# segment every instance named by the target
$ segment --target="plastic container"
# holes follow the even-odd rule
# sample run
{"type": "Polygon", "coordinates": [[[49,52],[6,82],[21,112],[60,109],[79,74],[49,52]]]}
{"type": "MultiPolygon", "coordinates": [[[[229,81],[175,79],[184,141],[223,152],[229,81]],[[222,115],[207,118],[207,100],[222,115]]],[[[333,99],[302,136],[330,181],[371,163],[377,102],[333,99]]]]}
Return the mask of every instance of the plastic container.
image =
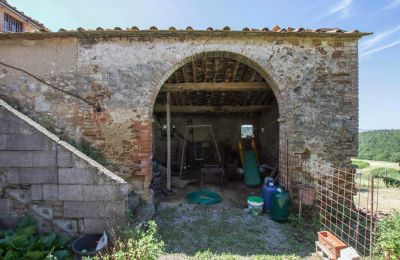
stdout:
{"type": "Polygon", "coordinates": [[[272,181],[273,183],[273,178],[271,177],[265,177],[264,180],[264,184],[268,184],[267,183],[272,181]]]}
{"type": "Polygon", "coordinates": [[[247,200],[248,206],[248,213],[254,216],[262,215],[264,202],[263,198],[256,196],[249,196],[247,200]]]}
{"type": "Polygon", "coordinates": [[[272,178],[266,176],[262,191],[262,196],[264,200],[264,211],[268,213],[271,211],[272,205],[272,193],[276,191],[276,186],[275,186],[272,178]]]}
{"type": "Polygon", "coordinates": [[[298,185],[299,193],[299,195],[302,205],[312,205],[314,204],[315,196],[315,190],[313,186],[306,184],[300,184],[302,185],[298,185]]]}
{"type": "Polygon", "coordinates": [[[284,189],[284,187],[280,186],[278,187],[277,187],[276,191],[272,193],[272,200],[271,198],[272,204],[271,215],[272,219],[276,221],[283,222],[288,220],[290,200],[289,195],[284,189]]]}
{"type": "Polygon", "coordinates": [[[74,253],[74,260],[80,260],[84,257],[94,257],[100,250],[96,251],[96,247],[98,242],[102,236],[102,234],[94,234],[92,235],[86,235],[79,238],[73,241],[72,245],[72,249],[74,253]]]}
{"type": "Polygon", "coordinates": [[[157,174],[158,173],[159,165],[160,164],[158,160],[152,160],[152,168],[153,174],[157,174]]]}

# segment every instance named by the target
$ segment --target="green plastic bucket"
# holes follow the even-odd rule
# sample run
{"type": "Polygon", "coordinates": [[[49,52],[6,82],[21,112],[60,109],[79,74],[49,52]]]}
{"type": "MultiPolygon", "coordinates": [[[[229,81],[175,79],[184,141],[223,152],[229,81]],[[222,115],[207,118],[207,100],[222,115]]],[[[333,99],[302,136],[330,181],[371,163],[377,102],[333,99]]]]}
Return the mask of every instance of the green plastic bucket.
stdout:
{"type": "Polygon", "coordinates": [[[263,210],[264,201],[262,197],[254,196],[249,196],[247,200],[248,207],[248,211],[250,215],[257,216],[262,214],[263,210]]]}

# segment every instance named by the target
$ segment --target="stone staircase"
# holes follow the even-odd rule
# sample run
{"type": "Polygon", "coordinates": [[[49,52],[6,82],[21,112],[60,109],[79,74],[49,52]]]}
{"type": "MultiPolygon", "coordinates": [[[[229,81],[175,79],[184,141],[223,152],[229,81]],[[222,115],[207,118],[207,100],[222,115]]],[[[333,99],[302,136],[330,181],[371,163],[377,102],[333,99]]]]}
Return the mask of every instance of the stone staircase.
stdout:
{"type": "Polygon", "coordinates": [[[38,222],[40,231],[54,230],[67,232],[73,235],[88,233],[98,233],[124,219],[128,194],[128,185],[125,181],[56,136],[0,99],[0,227],[13,227],[22,215],[27,214],[34,216],[38,222]]]}

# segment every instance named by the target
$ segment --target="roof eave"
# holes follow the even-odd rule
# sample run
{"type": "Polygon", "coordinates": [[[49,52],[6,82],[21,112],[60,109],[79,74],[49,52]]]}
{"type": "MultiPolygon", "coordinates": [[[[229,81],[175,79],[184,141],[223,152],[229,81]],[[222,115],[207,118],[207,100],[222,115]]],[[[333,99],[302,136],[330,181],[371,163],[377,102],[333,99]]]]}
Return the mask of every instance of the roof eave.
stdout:
{"type": "Polygon", "coordinates": [[[73,31],[51,32],[35,32],[13,33],[0,33],[0,39],[11,38],[38,38],[77,37],[77,38],[93,36],[94,37],[118,37],[122,36],[135,37],[178,37],[182,36],[191,37],[227,37],[231,36],[240,37],[285,37],[289,36],[304,37],[319,37],[324,38],[328,37],[347,38],[362,38],[360,37],[371,35],[371,32],[346,32],[342,33],[330,32],[308,32],[304,31],[300,32],[290,31],[281,32],[267,31],[251,31],[247,32],[243,31],[231,31],[215,30],[211,31],[203,30],[191,30],[193,31],[179,30],[174,31],[166,30],[160,30],[156,31],[150,30],[141,30],[137,31],[133,30],[86,30],[82,31],[73,31]]]}

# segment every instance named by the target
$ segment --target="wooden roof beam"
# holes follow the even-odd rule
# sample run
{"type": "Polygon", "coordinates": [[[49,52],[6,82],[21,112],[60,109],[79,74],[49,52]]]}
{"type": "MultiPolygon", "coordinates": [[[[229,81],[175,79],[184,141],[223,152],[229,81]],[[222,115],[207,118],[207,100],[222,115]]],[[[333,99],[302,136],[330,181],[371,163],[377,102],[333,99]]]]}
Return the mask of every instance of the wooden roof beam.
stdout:
{"type": "Polygon", "coordinates": [[[234,66],[234,68],[232,74],[232,80],[230,81],[234,82],[236,78],[236,76],[240,63],[241,62],[237,61],[236,62],[234,66]]]}
{"type": "Polygon", "coordinates": [[[186,64],[182,66],[182,70],[184,78],[184,80],[186,83],[189,82],[187,70],[185,66],[186,66],[186,64]]]}
{"type": "MultiPolygon", "coordinates": [[[[170,113],[188,113],[192,114],[199,113],[250,113],[261,112],[266,110],[270,108],[270,106],[264,105],[259,105],[237,106],[173,106],[173,104],[170,108],[170,113]]],[[[154,113],[166,113],[166,106],[162,104],[160,105],[156,105],[154,109],[154,113]]]]}
{"type": "Polygon", "coordinates": [[[164,84],[160,91],[161,92],[168,92],[168,91],[172,92],[195,91],[260,91],[267,90],[269,86],[266,82],[223,82],[219,83],[211,82],[207,82],[203,83],[182,83],[172,84],[168,83],[164,84]]]}
{"type": "Polygon", "coordinates": [[[214,61],[214,69],[213,82],[216,82],[217,80],[217,76],[219,63],[219,59],[217,58],[215,58],[214,61]]]}

